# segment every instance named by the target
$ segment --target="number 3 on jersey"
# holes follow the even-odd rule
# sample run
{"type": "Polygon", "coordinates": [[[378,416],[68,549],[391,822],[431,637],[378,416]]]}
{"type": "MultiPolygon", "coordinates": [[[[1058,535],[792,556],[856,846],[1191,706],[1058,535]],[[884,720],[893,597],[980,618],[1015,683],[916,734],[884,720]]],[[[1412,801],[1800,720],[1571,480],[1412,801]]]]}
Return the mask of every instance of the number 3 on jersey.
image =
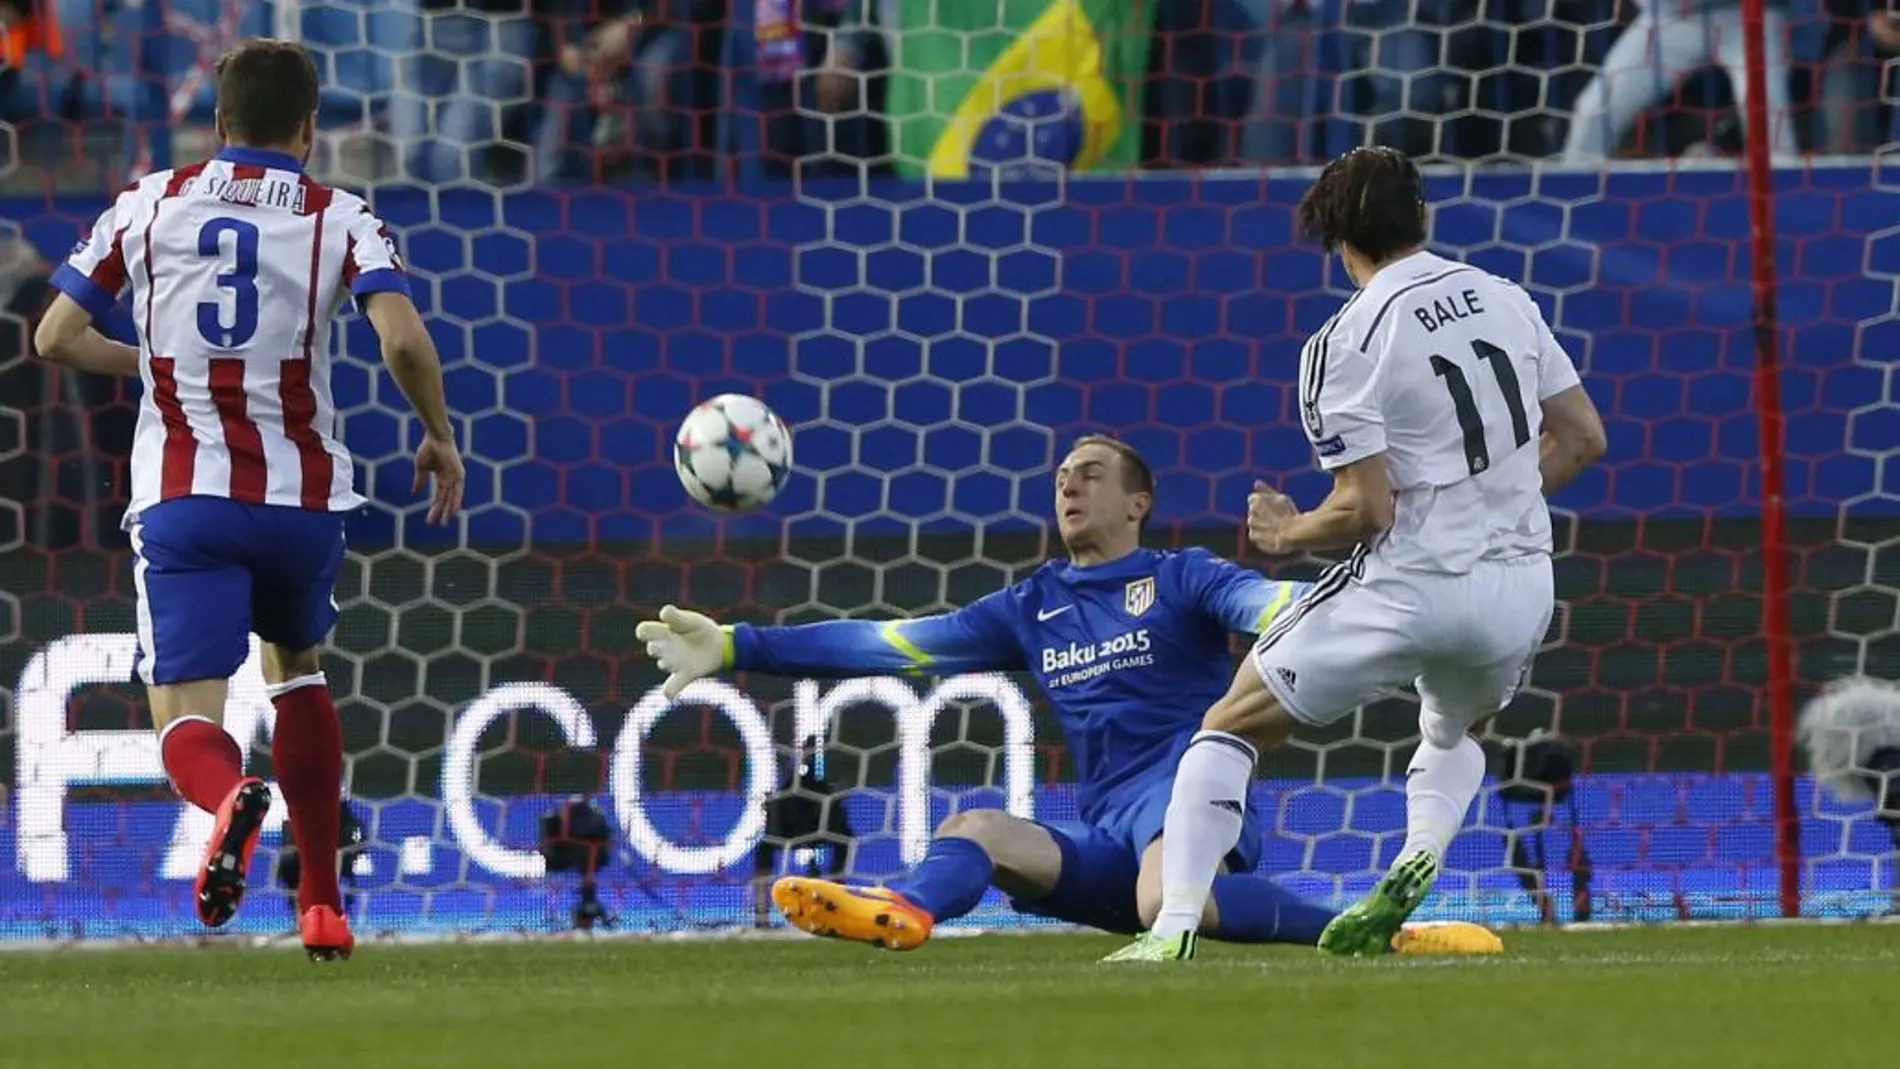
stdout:
{"type": "MultiPolygon", "coordinates": [[[[1451,396],[1462,435],[1469,471],[1474,476],[1487,470],[1491,464],[1486,434],[1478,404],[1466,376],[1458,365],[1440,355],[1432,355],[1430,360],[1435,373],[1444,380],[1451,396]]],[[[1514,437],[1514,449],[1522,447],[1530,441],[1529,425],[1518,376],[1506,351],[1484,340],[1472,340],[1471,346],[1476,356],[1490,364],[1510,415],[1514,437]]]]}
{"type": "Polygon", "coordinates": [[[223,270],[216,278],[217,285],[232,292],[234,299],[234,321],[227,327],[223,321],[224,308],[221,301],[201,301],[197,307],[197,326],[202,337],[212,346],[223,349],[240,348],[250,341],[257,330],[259,307],[256,279],[258,268],[259,232],[255,224],[221,216],[207,221],[199,232],[198,249],[200,256],[216,259],[223,270]],[[224,238],[226,233],[233,237],[228,257],[224,238]]]}

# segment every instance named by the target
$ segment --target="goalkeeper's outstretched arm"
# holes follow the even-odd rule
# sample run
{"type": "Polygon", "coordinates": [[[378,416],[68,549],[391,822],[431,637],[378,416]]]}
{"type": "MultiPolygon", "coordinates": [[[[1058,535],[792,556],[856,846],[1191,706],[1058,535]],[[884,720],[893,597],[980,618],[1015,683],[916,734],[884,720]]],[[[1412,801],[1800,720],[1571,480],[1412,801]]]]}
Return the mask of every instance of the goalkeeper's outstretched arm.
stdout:
{"type": "Polygon", "coordinates": [[[1271,621],[1312,587],[1311,583],[1272,580],[1204,550],[1184,550],[1185,584],[1205,610],[1232,632],[1254,635],[1264,632],[1271,621]]]}
{"type": "Polygon", "coordinates": [[[829,678],[908,672],[946,675],[970,671],[1011,671],[1023,668],[1023,655],[1009,618],[1006,594],[993,594],[951,613],[894,621],[844,620],[785,626],[721,625],[706,615],[667,605],[657,618],[637,625],[636,637],[668,676],[664,690],[674,698],[692,681],[722,671],[760,671],[778,675],[829,678]]]}

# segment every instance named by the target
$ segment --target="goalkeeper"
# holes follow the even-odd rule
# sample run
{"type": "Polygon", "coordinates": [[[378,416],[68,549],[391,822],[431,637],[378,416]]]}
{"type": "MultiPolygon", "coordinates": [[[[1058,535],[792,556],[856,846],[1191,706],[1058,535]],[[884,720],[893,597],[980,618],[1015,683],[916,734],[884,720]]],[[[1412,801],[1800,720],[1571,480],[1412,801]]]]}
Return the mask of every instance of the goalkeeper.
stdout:
{"type": "MultiPolygon", "coordinates": [[[[1066,735],[1077,768],[1080,821],[1029,821],[992,808],[959,812],[941,824],[924,860],[888,888],[852,887],[826,880],[787,876],[773,885],[773,900],[792,924],[808,932],[907,950],[926,942],[934,925],[971,912],[993,884],[1019,911],[1121,934],[1144,931],[1159,909],[1161,836],[1177,761],[1199,728],[1201,711],[1221,696],[1231,677],[1228,632],[1256,633],[1311,585],[1272,581],[1199,549],[1171,552],[1141,549],[1138,538],[1154,499],[1154,475],[1135,449],[1110,438],[1090,436],[1079,439],[1056,473],[1057,526],[1070,557],[1049,562],[1023,581],[947,614],[890,622],[850,620],[781,627],[731,626],[669,606],[635,633],[668,676],[664,693],[674,698],[692,681],[725,668],[824,678],[905,670],[937,674],[1027,670],[1037,676],[1066,735]]],[[[1262,838],[1250,808],[1246,828],[1215,883],[1200,930],[1210,938],[1247,943],[1315,944],[1335,912],[1300,898],[1255,870],[1262,838]]],[[[1392,941],[1395,951],[1452,953],[1496,951],[1497,937],[1475,925],[1409,926],[1392,941]]]]}

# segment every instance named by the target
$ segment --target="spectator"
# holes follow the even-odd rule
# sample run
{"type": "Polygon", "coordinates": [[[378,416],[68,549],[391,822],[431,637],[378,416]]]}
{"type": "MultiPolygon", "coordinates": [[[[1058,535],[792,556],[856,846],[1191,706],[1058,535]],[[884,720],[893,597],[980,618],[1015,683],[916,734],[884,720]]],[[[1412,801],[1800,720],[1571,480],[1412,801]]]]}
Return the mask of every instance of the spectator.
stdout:
{"type": "MultiPolygon", "coordinates": [[[[1350,125],[1346,143],[1392,146],[1414,156],[1469,157],[1497,152],[1501,136],[1498,118],[1468,119],[1460,126],[1446,117],[1484,105],[1492,115],[1510,115],[1533,106],[1536,101],[1478,100],[1478,72],[1495,71],[1510,37],[1479,19],[1479,0],[1347,0],[1343,5],[1343,32],[1336,39],[1344,54],[1331,65],[1322,61],[1327,35],[1321,32],[1317,0],[1244,0],[1262,26],[1271,26],[1257,62],[1253,100],[1242,135],[1241,156],[1251,162],[1324,159],[1344,147],[1317,135],[1328,110],[1350,125]],[[1329,66],[1340,72],[1336,84],[1321,73],[1329,66]]],[[[1514,10],[1522,4],[1493,5],[1514,10]]]]}
{"type": "Polygon", "coordinates": [[[563,122],[569,135],[588,131],[596,157],[593,177],[602,180],[638,175],[670,179],[708,177],[712,171],[711,146],[722,77],[718,62],[726,0],[595,0],[590,10],[607,18],[580,37],[566,39],[561,56],[562,74],[549,100],[570,117],[542,130],[544,138],[560,137],[563,122]],[[572,116],[576,106],[585,111],[578,123],[572,116]]]}
{"type": "Polygon", "coordinates": [[[1900,142],[1900,63],[1895,62],[1900,56],[1900,9],[1893,0],[1886,0],[1886,9],[1874,11],[1868,15],[1866,40],[1874,57],[1874,62],[1863,66],[1871,67],[1873,74],[1874,101],[1859,110],[1870,120],[1861,142],[1869,147],[1892,142],[1900,142]]]}
{"type": "Polygon", "coordinates": [[[1322,39],[1315,3],[1310,0],[1242,0],[1257,30],[1249,35],[1247,56],[1252,62],[1254,81],[1248,110],[1240,131],[1239,156],[1242,161],[1256,164],[1309,162],[1319,158],[1325,150],[1317,143],[1314,88],[1322,39]]]}
{"type": "Polygon", "coordinates": [[[0,121],[17,122],[36,117],[58,115],[66,110],[63,99],[65,93],[58,80],[42,76],[47,72],[40,60],[60,60],[65,54],[65,47],[57,20],[42,0],[0,0],[0,121]]]}
{"type": "Polygon", "coordinates": [[[412,0],[417,16],[412,38],[403,43],[397,82],[390,109],[390,129],[402,154],[405,175],[414,180],[432,183],[493,177],[496,172],[495,152],[505,141],[506,104],[527,101],[532,82],[531,65],[535,47],[535,25],[529,17],[529,0],[412,0]]]}
{"type": "MultiPolygon", "coordinates": [[[[1747,93],[1745,51],[1740,0],[1646,0],[1650,7],[1641,8],[1607,53],[1601,69],[1578,97],[1561,158],[1566,165],[1587,166],[1606,160],[1647,109],[1667,98],[1679,79],[1714,61],[1727,72],[1738,113],[1745,113],[1747,93]]],[[[1797,152],[1794,126],[1789,111],[1789,67],[1787,57],[1787,25],[1783,10],[1787,0],[1766,0],[1763,30],[1768,115],[1771,127],[1771,149],[1777,157],[1793,157],[1797,152]]]]}
{"type": "Polygon", "coordinates": [[[1230,5],[1221,0],[1178,0],[1155,7],[1141,102],[1143,111],[1142,163],[1146,166],[1161,168],[1206,166],[1223,162],[1231,150],[1230,124],[1221,122],[1216,81],[1220,74],[1222,46],[1230,36],[1219,23],[1230,5]]]}
{"type": "Polygon", "coordinates": [[[1473,105],[1474,87],[1470,70],[1487,68],[1493,57],[1480,54],[1486,41],[1478,23],[1479,0],[1348,0],[1345,15],[1349,73],[1341,82],[1344,110],[1368,117],[1365,133],[1354,142],[1398,148],[1412,156],[1462,155],[1447,141],[1444,116],[1473,105]],[[1476,33],[1459,33],[1460,28],[1469,28],[1476,33]]]}
{"type": "Polygon", "coordinates": [[[886,69],[884,42],[874,26],[875,13],[857,0],[740,0],[754,5],[760,105],[765,125],[765,161],[767,174],[789,175],[795,163],[805,177],[828,172],[856,172],[863,164],[881,154],[872,126],[881,124],[877,82],[886,69]]]}
{"type": "Polygon", "coordinates": [[[718,136],[721,149],[732,153],[740,175],[810,178],[828,174],[862,176],[889,172],[887,119],[884,104],[889,72],[885,21],[895,14],[878,0],[737,0],[722,62],[732,75],[730,97],[722,102],[726,120],[718,136]]]}
{"type": "Polygon", "coordinates": [[[599,178],[593,147],[609,139],[612,106],[623,97],[614,84],[624,76],[629,52],[644,20],[636,0],[568,0],[542,9],[543,35],[552,42],[553,60],[536,97],[541,103],[534,130],[535,171],[537,180],[592,181],[599,178]]]}
{"type": "Polygon", "coordinates": [[[1900,97],[1900,65],[1893,62],[1900,54],[1900,16],[1893,8],[1894,0],[1834,0],[1824,4],[1827,17],[1819,41],[1804,52],[1817,62],[1796,65],[1791,93],[1803,122],[1804,143],[1815,153],[1842,153],[1869,151],[1888,141],[1900,141],[1900,110],[1893,106],[1900,97]]]}

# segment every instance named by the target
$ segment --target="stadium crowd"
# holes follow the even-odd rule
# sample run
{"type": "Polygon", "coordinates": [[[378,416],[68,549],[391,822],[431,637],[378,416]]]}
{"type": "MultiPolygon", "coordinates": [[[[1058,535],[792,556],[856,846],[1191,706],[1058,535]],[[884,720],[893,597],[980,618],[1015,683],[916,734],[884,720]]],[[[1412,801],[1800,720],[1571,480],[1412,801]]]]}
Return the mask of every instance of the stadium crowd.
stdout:
{"type": "MultiPolygon", "coordinates": [[[[230,4],[211,0],[0,0],[0,119],[22,127],[20,151],[59,150],[59,137],[122,120],[132,128],[209,124],[209,60],[236,38],[260,33],[299,37],[322,57],[326,82],[323,117],[330,131],[370,131],[386,145],[372,174],[425,180],[610,181],[707,178],[735,159],[768,175],[799,165],[819,171],[878,167],[889,151],[883,108],[904,0],[419,0],[230,4]]],[[[1554,158],[1581,165],[1609,156],[1729,153],[1742,141],[1730,74],[1742,76],[1740,0],[1119,0],[1151,34],[1140,78],[1141,162],[1150,167],[1313,163],[1368,139],[1436,159],[1554,158]]],[[[1766,0],[1766,75],[1777,153],[1862,151],[1895,138],[1894,56],[1900,55],[1900,22],[1884,0],[1766,0]]]]}

